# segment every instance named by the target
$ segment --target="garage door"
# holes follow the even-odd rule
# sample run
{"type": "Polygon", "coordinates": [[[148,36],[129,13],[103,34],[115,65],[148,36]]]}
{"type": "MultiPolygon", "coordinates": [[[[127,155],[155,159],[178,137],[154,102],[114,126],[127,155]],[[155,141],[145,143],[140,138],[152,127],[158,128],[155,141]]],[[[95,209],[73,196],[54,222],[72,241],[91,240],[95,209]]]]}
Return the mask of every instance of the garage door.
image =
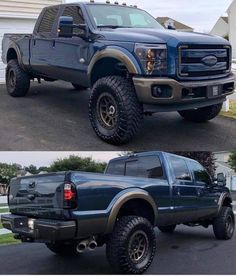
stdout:
{"type": "Polygon", "coordinates": [[[232,179],[232,190],[235,191],[236,191],[236,176],[233,176],[232,179]]]}
{"type": "MultiPolygon", "coordinates": [[[[2,40],[4,33],[32,33],[35,23],[36,20],[32,19],[16,19],[4,18],[0,18],[0,45],[2,45],[2,40]]],[[[5,80],[5,66],[0,59],[0,82],[4,82],[5,80]]],[[[2,52],[2,48],[1,46],[0,52],[0,56],[1,58],[2,52]]]]}

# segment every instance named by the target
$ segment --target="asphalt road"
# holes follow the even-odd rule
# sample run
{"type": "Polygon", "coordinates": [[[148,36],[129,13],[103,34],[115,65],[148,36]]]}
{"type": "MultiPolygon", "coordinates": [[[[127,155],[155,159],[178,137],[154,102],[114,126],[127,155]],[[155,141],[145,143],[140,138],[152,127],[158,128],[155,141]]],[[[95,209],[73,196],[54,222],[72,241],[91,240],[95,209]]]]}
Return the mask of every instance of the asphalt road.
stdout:
{"type": "Polygon", "coordinates": [[[12,98],[7,95],[4,85],[0,85],[0,150],[8,151],[12,150],[21,151],[25,150],[42,151],[46,151],[51,150],[56,151],[85,150],[94,151],[98,150],[102,151],[121,150],[164,150],[168,151],[179,150],[188,151],[193,150],[200,151],[204,150],[211,151],[231,150],[236,147],[236,120],[222,117],[219,117],[212,121],[206,124],[196,124],[184,121],[177,113],[171,113],[157,114],[154,116],[145,118],[139,135],[128,145],[121,147],[115,147],[107,144],[100,140],[95,134],[90,124],[88,117],[88,101],[90,90],[80,92],[72,89],[71,85],[63,82],[56,82],[54,83],[44,83],[40,85],[34,83],[27,97],[23,98],[12,98]]]}
{"type": "MultiPolygon", "coordinates": [[[[204,275],[209,274],[213,275],[226,274],[236,274],[236,264],[235,260],[236,250],[236,237],[229,241],[219,241],[215,240],[211,226],[208,230],[200,227],[195,228],[191,228],[179,226],[173,235],[165,235],[157,232],[158,248],[154,261],[147,274],[166,274],[170,275],[183,274],[199,274],[204,275]]],[[[106,259],[104,248],[100,248],[93,252],[85,252],[81,257],[67,258],[59,257],[50,252],[43,244],[22,244],[18,245],[4,246],[0,247],[0,274],[85,274],[112,274],[112,270],[109,266],[106,259]]]]}

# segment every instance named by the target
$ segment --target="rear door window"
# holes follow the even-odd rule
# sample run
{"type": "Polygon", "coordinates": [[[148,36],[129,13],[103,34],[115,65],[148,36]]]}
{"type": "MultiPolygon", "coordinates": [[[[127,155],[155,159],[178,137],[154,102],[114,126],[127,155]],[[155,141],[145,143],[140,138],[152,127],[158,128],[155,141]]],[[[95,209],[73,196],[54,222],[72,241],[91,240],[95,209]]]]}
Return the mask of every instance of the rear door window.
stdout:
{"type": "Polygon", "coordinates": [[[123,161],[113,161],[115,162],[110,162],[107,169],[106,174],[119,175],[123,175],[124,177],[125,166],[125,162],[123,161]]]}
{"type": "Polygon", "coordinates": [[[43,15],[40,23],[38,29],[38,33],[42,35],[46,35],[50,34],[53,30],[53,26],[58,13],[59,9],[58,7],[50,7],[52,8],[47,8],[43,15]]]}
{"type": "Polygon", "coordinates": [[[163,178],[164,176],[163,168],[162,167],[161,162],[158,156],[154,155],[156,156],[151,156],[139,157],[138,160],[130,161],[126,163],[126,170],[125,175],[128,176],[136,177],[151,178],[163,178]]]}

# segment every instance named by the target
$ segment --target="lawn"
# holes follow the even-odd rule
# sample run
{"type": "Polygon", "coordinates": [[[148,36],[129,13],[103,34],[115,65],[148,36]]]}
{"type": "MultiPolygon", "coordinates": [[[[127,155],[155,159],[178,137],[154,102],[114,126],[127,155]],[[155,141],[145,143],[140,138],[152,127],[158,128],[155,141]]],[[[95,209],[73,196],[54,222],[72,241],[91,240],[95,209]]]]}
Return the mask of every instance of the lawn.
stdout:
{"type": "Polygon", "coordinates": [[[3,208],[5,209],[0,209],[0,214],[3,213],[8,213],[9,211],[9,209],[7,208],[3,208]]]}
{"type": "Polygon", "coordinates": [[[223,112],[222,110],[221,115],[228,117],[235,118],[236,120],[236,100],[231,100],[230,103],[230,108],[229,112],[223,112]]]}
{"type": "Polygon", "coordinates": [[[0,229],[4,228],[3,227],[0,221],[0,229]]]}
{"type": "Polygon", "coordinates": [[[13,234],[3,234],[5,235],[0,235],[0,245],[4,245],[16,243],[20,243],[20,241],[13,238],[13,234]]]}

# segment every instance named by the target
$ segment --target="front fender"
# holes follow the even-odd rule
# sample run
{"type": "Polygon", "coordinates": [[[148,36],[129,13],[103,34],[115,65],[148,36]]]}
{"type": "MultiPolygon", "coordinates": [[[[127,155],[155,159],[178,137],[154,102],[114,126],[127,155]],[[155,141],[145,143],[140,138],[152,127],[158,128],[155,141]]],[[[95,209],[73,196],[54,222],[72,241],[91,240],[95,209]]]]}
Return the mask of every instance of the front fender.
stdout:
{"type": "Polygon", "coordinates": [[[226,192],[224,193],[222,193],[218,201],[218,213],[219,213],[223,205],[224,201],[228,199],[231,204],[232,202],[232,198],[230,194],[231,193],[226,192]]]}
{"type": "Polygon", "coordinates": [[[91,60],[90,63],[88,67],[88,78],[91,84],[91,78],[94,67],[98,61],[99,61],[105,58],[114,58],[118,60],[124,64],[128,70],[130,74],[138,75],[142,74],[142,70],[134,55],[124,48],[115,46],[109,46],[99,51],[97,51],[91,60]]]}
{"type": "Polygon", "coordinates": [[[128,189],[123,191],[116,196],[112,202],[111,201],[110,208],[111,210],[108,218],[107,225],[106,233],[111,233],[115,224],[117,216],[119,212],[121,207],[127,202],[130,200],[135,199],[141,199],[146,200],[152,207],[154,212],[155,222],[154,222],[156,226],[157,221],[157,215],[158,211],[157,210],[157,206],[155,202],[149,193],[143,190],[136,188],[133,189],[128,189]]]}

